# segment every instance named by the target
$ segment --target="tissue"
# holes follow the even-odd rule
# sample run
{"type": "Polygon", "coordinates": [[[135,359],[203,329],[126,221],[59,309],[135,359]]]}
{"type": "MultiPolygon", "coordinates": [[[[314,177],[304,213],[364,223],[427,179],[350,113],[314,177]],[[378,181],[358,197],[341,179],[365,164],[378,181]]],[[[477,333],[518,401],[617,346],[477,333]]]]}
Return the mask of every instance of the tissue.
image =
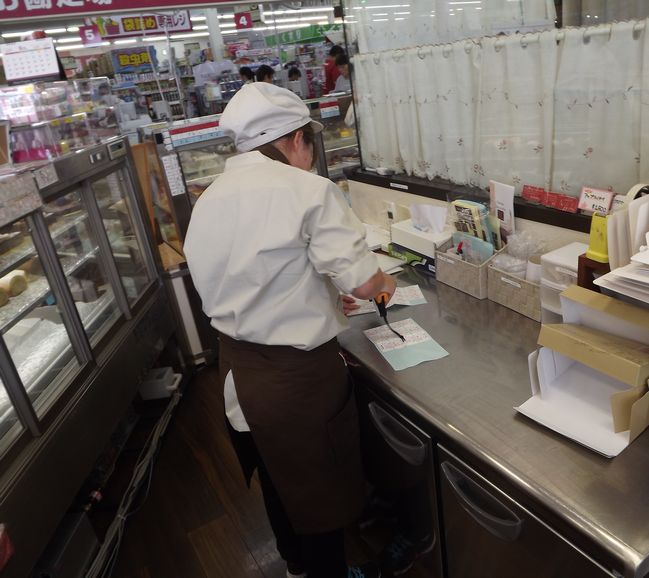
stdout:
{"type": "Polygon", "coordinates": [[[446,224],[448,209],[445,207],[423,204],[414,204],[410,206],[411,219],[413,226],[419,230],[430,233],[440,233],[444,231],[446,224]]]}

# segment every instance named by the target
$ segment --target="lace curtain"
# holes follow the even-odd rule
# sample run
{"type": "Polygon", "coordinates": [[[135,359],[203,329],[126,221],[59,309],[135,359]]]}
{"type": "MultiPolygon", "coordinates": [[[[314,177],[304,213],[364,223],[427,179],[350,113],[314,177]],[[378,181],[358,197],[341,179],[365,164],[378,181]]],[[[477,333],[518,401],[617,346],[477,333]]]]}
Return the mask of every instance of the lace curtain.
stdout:
{"type": "Polygon", "coordinates": [[[534,28],[554,28],[556,13],[553,0],[480,0],[465,1],[443,0],[351,0],[346,5],[345,22],[350,42],[356,45],[357,52],[364,53],[449,42],[464,38],[494,35],[502,31],[509,32],[534,28]]]}
{"type": "Polygon", "coordinates": [[[449,44],[357,55],[354,59],[354,78],[362,155],[366,167],[384,166],[428,179],[438,176],[459,183],[486,187],[490,178],[514,184],[519,192],[526,183],[577,196],[584,185],[624,192],[632,185],[649,177],[649,108],[649,43],[645,24],[631,21],[593,28],[554,30],[531,34],[458,41],[449,44]]]}

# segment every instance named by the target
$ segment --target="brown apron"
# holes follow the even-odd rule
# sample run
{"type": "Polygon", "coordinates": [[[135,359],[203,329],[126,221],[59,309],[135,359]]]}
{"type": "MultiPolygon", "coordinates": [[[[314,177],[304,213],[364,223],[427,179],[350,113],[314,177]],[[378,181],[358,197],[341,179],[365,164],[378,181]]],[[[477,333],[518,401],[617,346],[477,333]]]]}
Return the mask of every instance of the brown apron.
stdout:
{"type": "Polygon", "coordinates": [[[364,488],[360,452],[358,416],[353,392],[344,362],[340,356],[336,338],[309,352],[286,346],[271,346],[242,342],[220,335],[220,367],[222,384],[231,368],[239,402],[257,447],[296,533],[301,534],[321,533],[344,527],[357,518],[364,504],[364,488]]]}

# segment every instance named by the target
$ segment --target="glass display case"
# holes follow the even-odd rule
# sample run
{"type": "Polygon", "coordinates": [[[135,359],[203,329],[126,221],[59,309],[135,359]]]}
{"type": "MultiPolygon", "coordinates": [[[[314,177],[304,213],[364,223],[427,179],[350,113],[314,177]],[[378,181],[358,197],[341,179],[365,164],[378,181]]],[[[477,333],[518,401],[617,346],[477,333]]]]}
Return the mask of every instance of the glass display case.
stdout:
{"type": "Polygon", "coordinates": [[[28,575],[113,432],[137,394],[138,387],[172,337],[176,323],[161,279],[140,197],[127,141],[121,137],[59,157],[53,162],[6,169],[0,176],[0,463],[0,517],[10,532],[16,551],[3,573],[10,578],[28,575]],[[47,503],[32,498],[47,495],[47,503]]]}
{"type": "Polygon", "coordinates": [[[324,151],[327,164],[327,174],[322,174],[336,182],[344,178],[343,169],[360,165],[358,142],[356,134],[352,95],[346,94],[335,96],[328,96],[305,101],[311,112],[311,117],[324,125],[323,136],[324,151]]]}
{"type": "Polygon", "coordinates": [[[114,107],[120,100],[111,96],[108,80],[99,78],[86,81],[65,81],[31,84],[0,88],[0,118],[10,119],[10,129],[12,158],[15,163],[52,159],[77,149],[101,142],[118,134],[117,116],[114,107]]]}
{"type": "MultiPolygon", "coordinates": [[[[129,183],[125,166],[126,144],[119,139],[105,146],[62,157],[52,165],[45,165],[1,178],[0,233],[0,375],[13,374],[15,383],[33,410],[33,416],[20,416],[23,422],[43,417],[62,392],[68,388],[80,370],[113,327],[131,316],[133,308],[156,278],[155,266],[145,250],[146,238],[135,222],[140,218],[129,183]],[[2,352],[4,348],[11,367],[3,367],[2,352]],[[87,174],[106,173],[95,178],[87,174]]],[[[4,387],[0,391],[0,432],[9,433],[11,422],[16,420],[15,409],[4,387]]]]}

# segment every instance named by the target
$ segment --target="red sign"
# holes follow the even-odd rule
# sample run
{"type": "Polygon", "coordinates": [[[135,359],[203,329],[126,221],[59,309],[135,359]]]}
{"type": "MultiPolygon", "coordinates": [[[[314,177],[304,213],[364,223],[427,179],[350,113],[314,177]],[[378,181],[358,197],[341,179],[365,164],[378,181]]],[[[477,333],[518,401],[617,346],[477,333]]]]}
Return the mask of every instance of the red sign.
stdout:
{"type": "Polygon", "coordinates": [[[250,12],[244,12],[240,13],[235,13],[234,18],[236,29],[248,29],[253,27],[252,16],[250,12]]]}
{"type": "Polygon", "coordinates": [[[522,192],[522,197],[529,201],[541,204],[545,204],[547,192],[541,187],[537,187],[529,185],[524,185],[522,192]]]}
{"type": "Polygon", "coordinates": [[[180,10],[167,14],[147,14],[130,16],[126,15],[99,17],[94,19],[102,38],[116,38],[147,34],[162,34],[166,32],[185,32],[193,30],[188,10],[180,10]]]}
{"type": "Polygon", "coordinates": [[[102,37],[97,26],[95,25],[88,26],[83,26],[79,27],[79,32],[81,40],[84,45],[94,45],[98,44],[102,42],[102,37]]]}
{"type": "Polygon", "coordinates": [[[572,213],[576,213],[578,209],[579,198],[555,192],[548,192],[546,196],[546,205],[559,210],[572,213]]]}
{"type": "Polygon", "coordinates": [[[22,20],[28,18],[41,18],[63,15],[73,15],[88,16],[98,13],[116,13],[134,11],[152,10],[157,11],[176,7],[201,6],[207,6],[228,1],[228,0],[97,0],[0,0],[0,21],[15,20],[22,20]]]}

